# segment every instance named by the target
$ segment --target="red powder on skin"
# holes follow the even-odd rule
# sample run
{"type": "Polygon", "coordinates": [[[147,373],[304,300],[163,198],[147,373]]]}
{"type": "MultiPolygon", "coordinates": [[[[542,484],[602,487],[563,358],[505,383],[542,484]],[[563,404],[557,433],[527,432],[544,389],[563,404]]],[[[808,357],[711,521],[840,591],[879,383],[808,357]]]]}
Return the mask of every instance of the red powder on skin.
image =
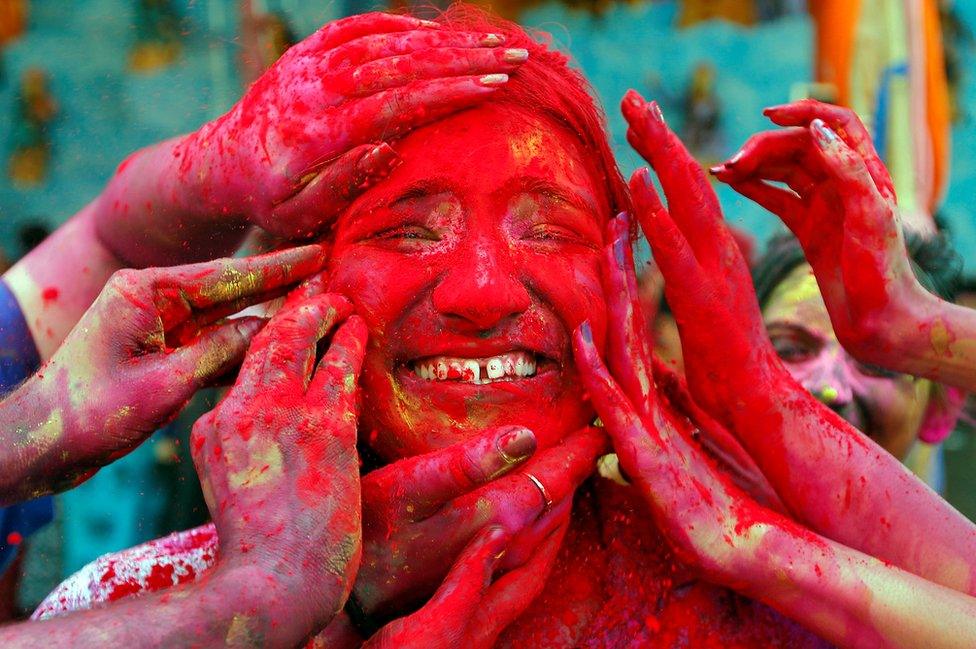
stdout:
{"type": "Polygon", "coordinates": [[[59,289],[55,287],[51,286],[52,287],[47,287],[43,290],[41,295],[43,300],[46,305],[57,300],[59,296],[59,289]]]}
{"type": "Polygon", "coordinates": [[[13,531],[8,534],[7,539],[7,544],[9,545],[16,546],[21,544],[23,540],[22,536],[19,532],[13,531]]]}

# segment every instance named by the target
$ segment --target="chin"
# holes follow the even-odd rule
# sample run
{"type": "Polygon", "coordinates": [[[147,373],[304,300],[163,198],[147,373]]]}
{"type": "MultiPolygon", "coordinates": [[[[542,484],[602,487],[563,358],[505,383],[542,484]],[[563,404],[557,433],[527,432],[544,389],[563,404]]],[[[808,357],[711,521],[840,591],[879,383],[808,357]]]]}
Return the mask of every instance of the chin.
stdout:
{"type": "Polygon", "coordinates": [[[482,383],[460,380],[438,381],[403,367],[398,371],[364,369],[362,382],[364,389],[363,409],[360,421],[360,433],[383,460],[389,461],[438,450],[479,435],[491,428],[514,425],[523,426],[534,432],[540,449],[552,446],[567,435],[592,423],[595,415],[574,372],[570,374],[555,366],[541,367],[532,375],[482,383]]]}

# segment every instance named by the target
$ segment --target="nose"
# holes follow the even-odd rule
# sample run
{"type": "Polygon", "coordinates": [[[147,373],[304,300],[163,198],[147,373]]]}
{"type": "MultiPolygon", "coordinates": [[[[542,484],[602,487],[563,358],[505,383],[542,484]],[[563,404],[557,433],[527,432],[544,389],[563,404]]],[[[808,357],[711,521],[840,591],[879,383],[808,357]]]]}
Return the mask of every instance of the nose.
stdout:
{"type": "Polygon", "coordinates": [[[509,318],[515,317],[527,310],[530,304],[529,293],[519,278],[510,254],[501,243],[480,239],[458,250],[457,261],[447,272],[433,292],[432,297],[434,308],[454,326],[481,331],[490,330],[509,318]]]}
{"type": "Polygon", "coordinates": [[[843,351],[838,350],[825,356],[815,369],[811,372],[801,381],[804,387],[820,401],[835,411],[840,412],[852,403],[854,398],[851,375],[843,351]]]}

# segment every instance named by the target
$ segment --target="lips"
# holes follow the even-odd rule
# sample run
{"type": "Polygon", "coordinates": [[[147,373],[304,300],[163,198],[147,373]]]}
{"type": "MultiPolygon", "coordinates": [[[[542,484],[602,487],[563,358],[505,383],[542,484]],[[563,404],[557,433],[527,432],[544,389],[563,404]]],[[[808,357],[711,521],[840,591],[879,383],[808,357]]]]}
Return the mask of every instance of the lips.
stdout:
{"type": "Polygon", "coordinates": [[[410,368],[417,377],[424,380],[438,382],[461,382],[479,385],[530,378],[536,376],[540,363],[545,364],[545,359],[532,352],[525,350],[514,350],[509,352],[483,357],[434,356],[418,359],[409,364],[410,368]]]}

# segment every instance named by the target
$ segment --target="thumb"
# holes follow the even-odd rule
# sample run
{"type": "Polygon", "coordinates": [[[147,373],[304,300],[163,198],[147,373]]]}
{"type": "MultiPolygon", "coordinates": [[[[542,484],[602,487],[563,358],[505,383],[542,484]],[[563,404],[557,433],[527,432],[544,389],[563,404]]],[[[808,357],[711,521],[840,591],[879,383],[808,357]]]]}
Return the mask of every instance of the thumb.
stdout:
{"type": "Polygon", "coordinates": [[[267,322],[264,318],[249,316],[227,321],[207,327],[194,339],[163,357],[161,364],[165,383],[169,383],[167,393],[172,396],[171,403],[183,404],[199,389],[207,385],[241,363],[253,338],[267,322]]]}

